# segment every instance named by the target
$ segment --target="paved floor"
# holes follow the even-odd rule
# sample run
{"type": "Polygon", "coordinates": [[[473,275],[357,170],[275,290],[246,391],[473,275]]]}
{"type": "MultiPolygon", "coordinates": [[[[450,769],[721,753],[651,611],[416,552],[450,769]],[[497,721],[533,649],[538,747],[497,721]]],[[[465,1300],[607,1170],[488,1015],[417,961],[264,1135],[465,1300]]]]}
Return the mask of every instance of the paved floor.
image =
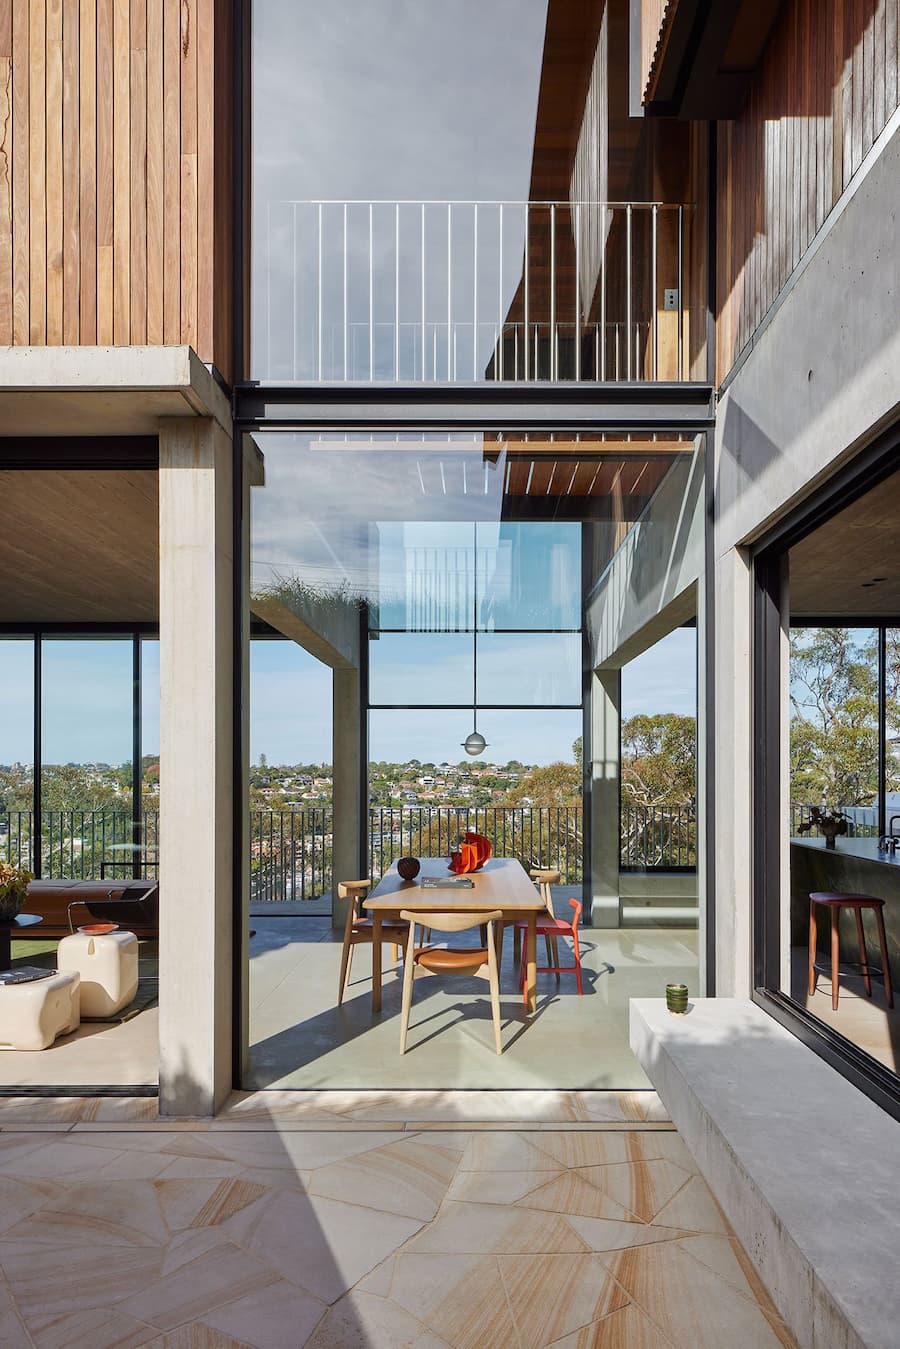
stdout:
{"type": "MultiPolygon", "coordinates": [[[[628,1045],[628,1002],[631,997],[662,996],[666,981],[681,980],[696,988],[698,934],[690,930],[583,930],[584,997],[577,997],[573,976],[539,975],[538,1015],[525,1018],[512,959],[512,934],[507,932],[502,976],[503,1056],[494,1054],[487,983],[484,979],[425,977],[417,980],[408,1053],[402,1059],[398,1051],[399,971],[386,962],[383,1012],[374,1020],[371,1011],[371,951],[363,946],[355,952],[351,983],[342,1007],[335,1005],[341,947],[326,917],[254,917],[250,954],[251,1050],[247,1087],[322,1089],[539,1088],[631,1089],[649,1086],[628,1045]]],[[[39,1054],[0,1049],[0,1087],[105,1085],[122,1088],[156,1084],[158,1054],[158,1011],[152,1007],[121,1025],[86,1025],[39,1054]]]]}
{"type": "Polygon", "coordinates": [[[517,1128],[495,1117],[523,1093],[266,1093],[236,1098],[222,1115],[208,1124],[152,1120],[149,1101],[0,1101],[0,1341],[6,1349],[94,1349],[146,1345],[159,1349],[404,1349],[588,1349],[767,1349],[794,1344],[653,1093],[529,1093],[517,1128]]]}
{"type": "MultiPolygon", "coordinates": [[[[573,976],[539,975],[537,1016],[525,1016],[512,956],[512,932],[506,934],[501,980],[504,1054],[494,1053],[487,982],[479,978],[425,976],[415,981],[408,1053],[399,1055],[400,975],[386,948],[383,1011],[377,1019],[371,1014],[371,949],[357,947],[343,1006],[335,1005],[342,946],[325,918],[255,919],[250,966],[250,1066],[246,1086],[253,1088],[510,1088],[633,1089],[650,1086],[628,1046],[628,1002],[631,997],[663,996],[667,981],[684,981],[697,988],[697,931],[587,929],[583,931],[584,997],[578,998],[573,976]]],[[[477,941],[477,934],[459,934],[459,941],[477,941]]]]}

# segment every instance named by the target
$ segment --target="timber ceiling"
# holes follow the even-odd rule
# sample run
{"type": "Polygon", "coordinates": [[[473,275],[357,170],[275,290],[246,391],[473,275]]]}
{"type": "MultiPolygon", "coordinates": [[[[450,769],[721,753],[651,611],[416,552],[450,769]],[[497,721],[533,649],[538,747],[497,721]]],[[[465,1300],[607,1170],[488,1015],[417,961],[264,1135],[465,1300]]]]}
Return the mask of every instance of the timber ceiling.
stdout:
{"type": "Polygon", "coordinates": [[[792,622],[801,617],[892,618],[900,620],[900,474],[894,475],[836,515],[790,550],[790,601],[792,622]]]}
{"type": "Polygon", "coordinates": [[[0,498],[4,505],[5,526],[0,532],[0,622],[155,622],[158,617],[158,477],[154,471],[57,470],[51,471],[0,471],[0,498]]]}

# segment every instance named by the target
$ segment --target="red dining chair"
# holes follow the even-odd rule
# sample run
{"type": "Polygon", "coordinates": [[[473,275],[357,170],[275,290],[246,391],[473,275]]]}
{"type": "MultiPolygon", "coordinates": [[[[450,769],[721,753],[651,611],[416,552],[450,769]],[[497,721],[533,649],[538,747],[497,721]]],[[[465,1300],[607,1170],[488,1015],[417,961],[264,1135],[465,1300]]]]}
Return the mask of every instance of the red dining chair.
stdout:
{"type": "MultiPolygon", "coordinates": [[[[556,940],[560,937],[569,937],[573,940],[574,956],[574,965],[561,966],[558,961],[558,956],[554,956],[555,963],[537,967],[537,973],[551,972],[559,975],[565,972],[574,972],[578,995],[582,996],[583,990],[581,962],[578,935],[578,926],[582,911],[582,904],[574,898],[568,901],[574,912],[571,922],[554,916],[549,913],[537,916],[536,935],[542,935],[550,941],[554,951],[558,949],[556,940]]],[[[528,996],[525,981],[526,977],[527,955],[526,951],[520,964],[520,985],[526,1005],[528,996]]],[[[527,933],[527,921],[521,919],[519,925],[524,926],[527,933]]]]}

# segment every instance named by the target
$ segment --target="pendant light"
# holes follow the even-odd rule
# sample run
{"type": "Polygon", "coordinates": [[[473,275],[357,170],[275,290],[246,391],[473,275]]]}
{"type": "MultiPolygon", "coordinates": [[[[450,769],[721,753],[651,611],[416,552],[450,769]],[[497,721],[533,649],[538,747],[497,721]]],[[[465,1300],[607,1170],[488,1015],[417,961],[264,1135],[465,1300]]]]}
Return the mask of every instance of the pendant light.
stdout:
{"type": "Polygon", "coordinates": [[[473,730],[462,744],[467,754],[473,757],[479,756],[488,747],[484,737],[477,729],[477,632],[478,610],[477,581],[477,524],[473,524],[473,531],[473,683],[473,730]]]}

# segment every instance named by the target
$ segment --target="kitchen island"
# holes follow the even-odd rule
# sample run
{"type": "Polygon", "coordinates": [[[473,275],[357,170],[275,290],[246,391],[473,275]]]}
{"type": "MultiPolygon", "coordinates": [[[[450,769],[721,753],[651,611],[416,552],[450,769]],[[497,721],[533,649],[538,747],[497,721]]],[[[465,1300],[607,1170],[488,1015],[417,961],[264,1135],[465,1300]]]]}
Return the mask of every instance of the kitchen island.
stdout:
{"type": "MultiPolygon", "coordinates": [[[[868,894],[885,900],[884,915],[891,965],[896,977],[900,972],[900,852],[890,853],[879,851],[877,838],[837,837],[835,850],[826,849],[824,837],[798,836],[791,839],[790,857],[791,877],[791,945],[800,947],[808,942],[809,892],[826,891],[868,894]]],[[[841,947],[849,959],[856,960],[857,943],[853,913],[845,910],[841,917],[841,947]]],[[[870,928],[868,914],[865,927],[867,944],[877,953],[874,925],[870,928]]],[[[822,930],[826,925],[820,923],[820,946],[828,935],[822,930]]]]}

